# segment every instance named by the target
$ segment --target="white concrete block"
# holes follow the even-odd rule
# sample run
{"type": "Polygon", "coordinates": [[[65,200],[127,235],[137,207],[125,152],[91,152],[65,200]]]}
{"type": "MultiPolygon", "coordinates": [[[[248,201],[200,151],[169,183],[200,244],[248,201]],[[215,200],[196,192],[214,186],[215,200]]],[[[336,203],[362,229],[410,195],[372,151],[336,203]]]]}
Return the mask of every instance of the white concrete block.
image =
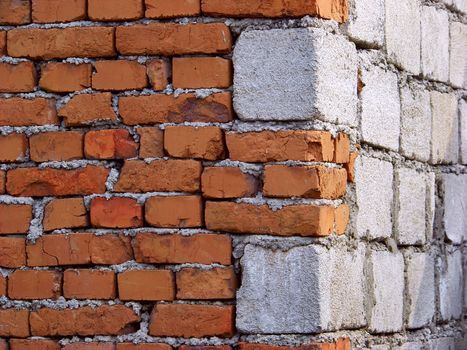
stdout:
{"type": "Polygon", "coordinates": [[[436,208],[436,191],[435,174],[431,172],[427,174],[427,237],[426,237],[429,242],[433,238],[434,224],[436,208]]]}
{"type": "Polygon", "coordinates": [[[350,10],[350,15],[345,28],[347,33],[352,39],[361,44],[370,47],[381,47],[384,42],[384,21],[385,9],[384,0],[349,0],[350,10]]]}
{"type": "Polygon", "coordinates": [[[462,164],[467,164],[467,101],[462,99],[461,98],[459,105],[459,110],[460,126],[461,130],[460,134],[461,152],[461,160],[462,164]]]}
{"type": "Polygon", "coordinates": [[[467,89],[467,25],[457,22],[451,22],[450,27],[450,64],[449,66],[450,82],[454,87],[467,89]]]}
{"type": "Polygon", "coordinates": [[[463,309],[463,300],[462,293],[463,283],[462,254],[459,248],[455,251],[446,253],[447,256],[438,258],[438,272],[440,277],[439,286],[440,317],[444,321],[448,321],[454,319],[458,319],[461,317],[463,309]]]}
{"type": "Polygon", "coordinates": [[[444,194],[444,211],[443,222],[445,231],[447,238],[455,244],[461,244],[463,240],[467,240],[467,174],[462,175],[450,174],[442,174],[442,186],[444,194]]]}

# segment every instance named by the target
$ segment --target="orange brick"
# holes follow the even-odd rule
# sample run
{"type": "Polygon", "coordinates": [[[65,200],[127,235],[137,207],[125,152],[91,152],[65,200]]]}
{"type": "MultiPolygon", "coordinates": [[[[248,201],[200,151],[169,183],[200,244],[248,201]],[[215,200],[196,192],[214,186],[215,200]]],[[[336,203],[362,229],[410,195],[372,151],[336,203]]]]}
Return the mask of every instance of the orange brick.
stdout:
{"type": "Polygon", "coordinates": [[[228,345],[207,346],[195,346],[183,345],[179,347],[178,350],[232,350],[232,347],[228,345]]]}
{"type": "Polygon", "coordinates": [[[350,158],[348,163],[344,164],[344,166],[347,172],[349,182],[355,182],[355,163],[358,156],[358,152],[355,151],[350,153],[350,158]]]}
{"type": "Polygon", "coordinates": [[[83,136],[82,132],[70,131],[64,132],[48,132],[32,135],[29,140],[30,144],[30,159],[36,162],[57,161],[66,161],[78,159],[83,159],[83,136]]]}
{"type": "Polygon", "coordinates": [[[209,270],[201,270],[190,268],[186,268],[177,273],[176,277],[177,291],[177,299],[196,299],[200,300],[219,299],[231,299],[235,298],[235,294],[237,287],[237,279],[233,268],[216,268],[209,270]]]}
{"type": "Polygon", "coordinates": [[[350,159],[350,140],[348,135],[344,133],[339,133],[335,139],[334,141],[335,143],[335,153],[333,161],[336,163],[342,164],[344,163],[348,163],[350,159]]]}
{"type": "Polygon", "coordinates": [[[92,343],[87,342],[85,343],[81,342],[78,342],[74,343],[70,343],[66,345],[61,349],[64,350],[115,350],[115,345],[112,343],[96,343],[98,342],[92,343]]]}
{"type": "Polygon", "coordinates": [[[141,18],[144,15],[143,0],[88,0],[88,14],[91,20],[102,21],[110,21],[133,20],[141,18]]]}
{"type": "MultiPolygon", "coordinates": [[[[7,294],[7,278],[5,277],[0,273],[0,296],[6,296],[7,294]]],[[[0,348],[1,350],[1,346],[0,348]]]]}
{"type": "Polygon", "coordinates": [[[92,85],[95,90],[105,90],[118,91],[138,89],[144,89],[147,85],[146,67],[138,62],[134,61],[116,60],[118,61],[97,61],[95,64],[95,71],[92,77],[92,85]]]}
{"type": "Polygon", "coordinates": [[[44,211],[43,228],[45,231],[49,231],[57,229],[86,227],[88,223],[86,209],[82,198],[67,198],[63,199],[56,199],[47,204],[44,211]]]}
{"type": "Polygon", "coordinates": [[[105,271],[82,269],[69,269],[64,272],[63,281],[63,294],[65,298],[74,299],[114,299],[116,296],[116,277],[114,271],[105,271]]]}
{"type": "Polygon", "coordinates": [[[0,136],[0,162],[7,163],[16,162],[20,162],[26,160],[26,156],[28,147],[28,141],[25,135],[21,134],[14,133],[6,136],[0,136]]]}
{"type": "Polygon", "coordinates": [[[149,192],[156,191],[165,192],[169,191],[190,192],[195,192],[199,190],[200,186],[200,180],[202,168],[200,162],[192,160],[155,160],[147,164],[143,161],[135,160],[125,161],[119,179],[114,188],[114,192],[149,192]]]}
{"type": "Polygon", "coordinates": [[[54,271],[17,270],[16,270],[9,276],[8,283],[8,294],[11,299],[24,299],[28,300],[39,299],[55,299],[59,297],[61,293],[61,273],[54,271]]]}
{"type": "Polygon", "coordinates": [[[26,265],[26,247],[24,238],[8,237],[0,237],[0,266],[8,268],[17,268],[26,265]]]}
{"type": "Polygon", "coordinates": [[[116,115],[112,107],[112,95],[109,93],[95,93],[93,94],[82,94],[74,96],[64,107],[60,109],[58,114],[65,119],[65,126],[74,126],[89,125],[96,121],[116,121],[116,115]]]}
{"type": "Polygon", "coordinates": [[[8,350],[7,348],[7,344],[5,340],[1,339],[0,340],[0,350],[8,350]]]}
{"type": "Polygon", "coordinates": [[[92,226],[96,227],[115,228],[126,228],[139,227],[143,226],[143,211],[142,206],[138,204],[136,200],[131,198],[123,198],[115,197],[110,199],[102,198],[94,198],[91,203],[90,216],[92,226]]]}
{"type": "Polygon", "coordinates": [[[55,101],[51,99],[40,98],[30,99],[24,99],[14,97],[16,98],[0,98],[0,126],[30,126],[54,124],[55,125],[59,124],[59,121],[57,117],[55,106],[55,101]]]}
{"type": "Polygon", "coordinates": [[[127,26],[118,27],[116,31],[116,45],[118,52],[124,55],[158,55],[167,56],[191,54],[219,54],[231,52],[232,42],[232,38],[229,28],[224,24],[219,23],[201,24],[188,24],[184,25],[172,23],[152,23],[154,24],[127,26]],[[146,39],[151,37],[151,41],[146,39]]]}
{"type": "Polygon", "coordinates": [[[1,171],[0,169],[0,194],[1,194],[5,193],[5,189],[6,175],[5,171],[1,171]]]}
{"type": "Polygon", "coordinates": [[[125,96],[119,98],[119,110],[124,123],[128,125],[135,125],[165,123],[202,122],[228,122],[233,119],[232,100],[231,92],[213,94],[205,98],[198,98],[192,93],[183,94],[176,97],[172,95],[159,94],[146,96],[125,96]]]}
{"type": "Polygon", "coordinates": [[[3,79],[0,79],[0,92],[29,92],[33,90],[36,84],[36,73],[35,68],[33,63],[29,62],[21,62],[17,64],[0,63],[0,75],[3,79]]]}
{"type": "Polygon", "coordinates": [[[148,76],[151,87],[155,90],[164,90],[167,86],[169,82],[169,78],[171,77],[171,71],[169,63],[167,61],[160,59],[151,60],[146,63],[147,76],[148,76]]]}
{"type": "Polygon", "coordinates": [[[60,345],[56,341],[50,340],[23,339],[11,339],[9,343],[10,343],[10,350],[61,350],[60,345]]]}
{"type": "Polygon", "coordinates": [[[175,88],[228,88],[232,83],[232,69],[230,60],[217,57],[200,57],[196,58],[173,58],[173,84],[175,88]]]}
{"type": "Polygon", "coordinates": [[[201,180],[203,196],[209,198],[233,198],[254,196],[256,194],[258,186],[258,181],[256,177],[249,174],[243,173],[241,169],[232,167],[214,167],[210,168],[205,168],[202,175],[201,180]]]}
{"type": "Polygon", "coordinates": [[[145,0],[146,10],[145,17],[150,18],[168,18],[181,17],[196,16],[200,14],[200,0],[145,0]]]}
{"type": "Polygon", "coordinates": [[[19,168],[8,171],[7,176],[7,192],[12,195],[17,196],[56,196],[79,195],[87,195],[103,193],[106,191],[106,181],[110,170],[103,167],[90,165],[83,168],[71,169],[72,170],[45,168],[44,169],[32,168],[19,168]]]}
{"type": "Polygon", "coordinates": [[[81,20],[86,17],[86,0],[32,0],[32,20],[36,23],[48,23],[67,22],[81,20]]]}
{"type": "Polygon", "coordinates": [[[29,23],[31,19],[30,12],[30,0],[2,0],[0,3],[0,25],[4,25],[6,24],[13,25],[24,24],[29,23]]]}
{"type": "Polygon", "coordinates": [[[90,256],[93,264],[111,265],[120,264],[133,259],[133,250],[131,244],[131,238],[125,235],[107,234],[109,235],[97,236],[93,236],[91,241],[90,250],[90,256]]]}
{"type": "Polygon", "coordinates": [[[7,50],[6,49],[7,32],[5,31],[0,31],[0,55],[4,55],[5,54],[7,50]]]}
{"type": "Polygon", "coordinates": [[[234,306],[195,305],[183,304],[159,304],[154,307],[151,317],[149,328],[149,334],[153,336],[169,336],[190,338],[191,337],[207,337],[211,336],[228,337],[233,336],[234,332],[234,306]]]}
{"type": "Polygon", "coordinates": [[[15,337],[22,338],[27,337],[30,335],[28,318],[29,319],[29,310],[5,309],[0,309],[0,337],[15,337]]]}
{"type": "Polygon", "coordinates": [[[91,82],[92,64],[80,64],[58,63],[49,63],[41,66],[41,77],[39,81],[39,86],[43,89],[50,92],[73,92],[88,88],[91,86],[91,82]]]}
{"type": "Polygon", "coordinates": [[[340,206],[336,208],[335,213],[335,229],[336,233],[340,235],[345,233],[350,217],[350,209],[348,205],[346,204],[341,204],[340,206]]]}
{"type": "Polygon", "coordinates": [[[84,147],[86,158],[95,159],[123,159],[136,157],[138,153],[138,144],[135,143],[128,130],[122,129],[112,129],[110,130],[99,130],[86,133],[85,140],[85,145],[84,147]]]}
{"type": "Polygon", "coordinates": [[[173,227],[182,228],[201,227],[203,224],[203,213],[202,215],[203,206],[202,201],[200,196],[176,196],[172,197],[152,197],[147,200],[145,206],[145,219],[149,225],[157,227],[173,227]]]}
{"type": "Polygon", "coordinates": [[[296,205],[286,206],[281,209],[274,211],[266,205],[260,205],[226,202],[207,202],[205,212],[206,227],[211,230],[240,233],[263,234],[285,236],[327,236],[333,231],[334,223],[334,208],[330,206],[301,205],[296,205]]]}
{"type": "Polygon", "coordinates": [[[164,153],[163,144],[164,144],[163,131],[157,128],[153,127],[143,127],[141,128],[137,128],[136,130],[140,138],[140,142],[139,155],[140,158],[150,158],[163,157],[164,153]]]}
{"type": "Polygon", "coordinates": [[[116,350],[172,350],[171,346],[167,344],[155,343],[144,343],[140,344],[126,343],[120,343],[122,344],[117,344],[116,350]]]}
{"type": "Polygon", "coordinates": [[[172,272],[168,270],[131,270],[118,274],[118,281],[119,299],[122,300],[149,301],[154,301],[163,300],[170,301],[174,299],[175,292],[174,281],[174,277],[172,272]]]}
{"type": "Polygon", "coordinates": [[[32,206],[24,204],[0,204],[0,234],[24,234],[28,233],[30,222],[32,219],[32,206]]]}

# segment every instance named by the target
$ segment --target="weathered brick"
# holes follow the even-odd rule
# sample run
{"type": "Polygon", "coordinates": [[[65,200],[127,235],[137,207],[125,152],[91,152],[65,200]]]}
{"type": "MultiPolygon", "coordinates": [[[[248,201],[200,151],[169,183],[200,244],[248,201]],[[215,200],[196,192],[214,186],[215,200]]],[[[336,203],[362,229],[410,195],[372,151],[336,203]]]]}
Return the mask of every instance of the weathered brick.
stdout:
{"type": "Polygon", "coordinates": [[[29,310],[5,309],[0,309],[0,336],[5,337],[13,337],[24,338],[30,335],[28,318],[29,319],[29,310]]]}
{"type": "Polygon", "coordinates": [[[349,162],[350,158],[350,140],[348,135],[344,133],[339,133],[335,139],[334,138],[335,148],[334,161],[335,163],[344,164],[349,162]]]}
{"type": "Polygon", "coordinates": [[[63,281],[63,297],[71,299],[115,299],[117,293],[116,282],[116,277],[114,271],[105,271],[82,269],[69,269],[64,272],[63,281]]]}
{"type": "Polygon", "coordinates": [[[92,64],[81,64],[61,63],[51,62],[53,63],[48,63],[41,66],[41,77],[39,81],[39,86],[43,89],[50,92],[73,92],[88,88],[91,86],[91,82],[92,64]]]}
{"type": "Polygon", "coordinates": [[[230,350],[233,348],[229,345],[225,345],[199,346],[197,346],[183,345],[179,347],[179,350],[230,350]]]}
{"type": "Polygon", "coordinates": [[[144,15],[143,0],[88,0],[88,14],[91,20],[100,21],[112,21],[133,20],[141,18],[144,15]]]}
{"type": "Polygon", "coordinates": [[[7,33],[7,31],[0,31],[0,55],[4,55],[6,52],[6,43],[7,37],[6,39],[7,33]]]}
{"type": "Polygon", "coordinates": [[[91,223],[94,227],[117,228],[126,228],[139,227],[143,226],[143,207],[137,203],[136,199],[115,197],[110,199],[102,198],[94,198],[91,203],[90,214],[91,223]]]}
{"type": "Polygon", "coordinates": [[[155,24],[129,26],[125,27],[118,27],[116,31],[116,45],[118,52],[124,55],[160,55],[167,56],[189,54],[216,54],[227,53],[231,51],[232,39],[229,28],[224,24],[219,23],[203,24],[189,24],[183,25],[172,23],[153,23],[155,24]],[[146,38],[151,38],[150,42],[146,38]]]}
{"type": "Polygon", "coordinates": [[[281,209],[274,211],[266,205],[260,205],[226,202],[206,202],[205,215],[206,227],[211,230],[216,230],[229,232],[289,236],[297,235],[304,236],[327,236],[333,231],[334,223],[334,208],[329,206],[297,205],[286,206],[281,209]]]}
{"type": "Polygon", "coordinates": [[[196,16],[200,14],[200,0],[145,0],[146,10],[145,17],[150,18],[166,18],[181,17],[196,16]]]}
{"type": "Polygon", "coordinates": [[[210,168],[205,168],[202,174],[201,181],[203,196],[209,198],[227,198],[250,197],[256,194],[258,187],[258,180],[255,176],[245,173],[241,169],[234,167],[212,167],[210,168]]]}
{"type": "Polygon", "coordinates": [[[86,209],[82,198],[67,198],[63,199],[56,199],[47,204],[44,211],[43,228],[45,231],[49,231],[57,229],[86,227],[88,223],[86,209]]]}
{"type": "Polygon", "coordinates": [[[19,98],[13,97],[15,98],[0,98],[0,126],[29,126],[55,124],[54,125],[59,124],[55,107],[55,101],[51,99],[40,98],[26,99],[19,98]]]}
{"type": "Polygon", "coordinates": [[[104,130],[90,131],[85,135],[84,150],[86,158],[95,159],[123,159],[136,157],[138,152],[138,144],[135,143],[127,129],[112,129],[110,130],[104,130]]]}
{"type": "Polygon", "coordinates": [[[179,336],[187,338],[194,337],[206,337],[210,336],[229,337],[233,336],[234,332],[234,306],[195,305],[183,304],[159,304],[154,307],[151,317],[149,328],[149,334],[153,336],[179,336]]]}
{"type": "Polygon", "coordinates": [[[121,171],[119,179],[115,186],[114,191],[119,192],[140,192],[163,191],[195,192],[200,188],[201,166],[200,162],[192,160],[154,160],[148,164],[143,161],[132,160],[126,161],[121,171]]]}
{"type": "Polygon", "coordinates": [[[130,270],[119,274],[118,278],[119,300],[153,301],[164,300],[169,301],[173,300],[175,296],[174,277],[172,272],[168,270],[130,270]]]}
{"type": "Polygon", "coordinates": [[[34,64],[30,62],[21,62],[17,64],[0,63],[0,75],[2,78],[0,81],[0,92],[29,92],[33,90],[36,84],[36,74],[34,64]]]}
{"type": "Polygon", "coordinates": [[[172,157],[185,158],[198,158],[208,160],[215,160],[224,158],[225,154],[224,147],[224,136],[221,128],[212,126],[206,127],[176,126],[171,127],[166,127],[164,134],[164,147],[167,153],[172,157]]]}
{"type": "Polygon", "coordinates": [[[109,234],[111,235],[98,236],[94,236],[91,241],[90,250],[90,254],[92,263],[95,264],[111,265],[120,264],[133,259],[133,251],[130,237],[121,234],[119,235],[109,234]]]}
{"type": "Polygon", "coordinates": [[[140,142],[139,155],[140,158],[149,158],[164,157],[164,140],[163,142],[164,135],[163,131],[157,128],[153,127],[144,127],[138,128],[136,130],[140,138],[140,142]]]}
{"type": "Polygon", "coordinates": [[[30,0],[2,0],[0,3],[0,24],[3,25],[7,24],[12,25],[16,25],[28,23],[30,22],[30,0]]]}
{"type": "Polygon", "coordinates": [[[127,343],[121,343],[116,345],[116,350],[172,350],[171,346],[167,344],[157,343],[143,343],[139,344],[127,343]]]}
{"type": "Polygon", "coordinates": [[[223,235],[203,234],[198,234],[191,236],[169,235],[162,235],[147,233],[141,233],[136,235],[133,241],[133,246],[135,254],[135,261],[145,263],[171,263],[175,264],[188,263],[211,264],[215,263],[228,265],[231,264],[231,239],[227,236],[223,235]]]}
{"type": "Polygon", "coordinates": [[[80,20],[84,19],[86,16],[86,0],[32,0],[32,21],[36,23],[47,23],[68,22],[80,20]]]}
{"type": "Polygon", "coordinates": [[[8,237],[0,237],[0,266],[8,268],[17,268],[26,265],[26,247],[24,238],[8,237]]]}
{"type": "Polygon", "coordinates": [[[7,48],[9,56],[18,57],[25,57],[33,59],[46,59],[76,57],[105,57],[115,55],[113,40],[114,28],[104,27],[71,27],[73,28],[55,29],[15,29],[8,31],[7,36],[8,44],[7,48]]]}
{"type": "Polygon", "coordinates": [[[342,204],[336,208],[335,213],[335,230],[338,235],[344,234],[345,232],[350,219],[350,207],[346,204],[342,204]]]}
{"type": "Polygon", "coordinates": [[[0,194],[6,193],[5,192],[5,188],[6,176],[6,172],[4,171],[0,171],[0,194]]]}
{"type": "MultiPolygon", "coordinates": [[[[4,275],[0,273],[0,296],[6,296],[7,294],[7,277],[3,276],[4,275]]],[[[1,345],[0,348],[1,350],[1,345]]]]}
{"type": "Polygon", "coordinates": [[[218,57],[200,57],[198,58],[174,58],[172,63],[173,75],[172,81],[175,88],[227,88],[232,85],[232,68],[230,60],[218,57]]]}
{"type": "Polygon", "coordinates": [[[189,93],[183,94],[177,97],[171,95],[159,94],[147,96],[127,96],[119,98],[119,107],[121,116],[125,124],[130,125],[165,123],[200,122],[230,122],[233,118],[232,101],[231,92],[213,94],[205,98],[197,98],[195,94],[189,93]]]}
{"type": "Polygon", "coordinates": [[[42,169],[34,168],[19,168],[8,171],[7,176],[7,192],[12,195],[17,196],[55,196],[78,195],[87,195],[106,192],[106,182],[109,171],[103,167],[90,165],[83,168],[69,170],[46,168],[42,169]]]}
{"type": "Polygon", "coordinates": [[[60,350],[61,348],[57,341],[52,340],[32,339],[10,339],[9,343],[10,345],[10,350],[60,350]]]}
{"type": "Polygon", "coordinates": [[[30,146],[30,159],[36,162],[57,161],[66,161],[83,158],[83,136],[82,132],[70,131],[64,132],[48,132],[32,135],[29,140],[30,146]]]}
{"type": "Polygon", "coordinates": [[[14,133],[4,136],[0,136],[0,162],[5,163],[18,162],[26,160],[26,156],[28,147],[28,138],[23,134],[14,133]]]}
{"type": "Polygon", "coordinates": [[[92,77],[92,87],[97,90],[105,90],[118,91],[138,89],[144,89],[147,85],[146,67],[136,61],[118,60],[116,61],[97,61],[94,66],[95,70],[92,77]]]}
{"type": "Polygon", "coordinates": [[[155,90],[164,90],[167,86],[169,82],[169,78],[171,77],[171,70],[170,66],[168,62],[162,59],[157,59],[146,62],[147,77],[148,76],[151,87],[155,90]]]}
{"type": "Polygon", "coordinates": [[[82,94],[74,96],[64,107],[59,110],[58,115],[64,118],[66,126],[76,126],[87,125],[97,121],[116,121],[116,115],[112,107],[112,95],[109,93],[95,93],[93,94],[82,94]]]}
{"type": "Polygon", "coordinates": [[[348,163],[344,164],[344,168],[346,169],[347,173],[347,177],[349,182],[355,182],[355,165],[357,158],[359,155],[358,151],[355,151],[350,153],[350,158],[348,163]]]}
{"type": "Polygon", "coordinates": [[[9,276],[8,283],[8,296],[12,299],[24,299],[28,300],[39,299],[55,299],[59,297],[61,293],[61,273],[56,271],[43,271],[21,270],[16,270],[9,276]]]}
{"type": "Polygon", "coordinates": [[[278,132],[266,131],[258,132],[236,133],[230,132],[226,134],[226,141],[228,150],[230,155],[230,159],[248,162],[258,162],[281,161],[293,160],[302,161],[332,161],[334,156],[334,144],[330,133],[321,131],[305,131],[287,130],[278,132]]]}
{"type": "Polygon", "coordinates": [[[32,206],[24,204],[0,204],[0,234],[23,234],[28,233],[30,222],[32,218],[32,206]]]}
{"type": "Polygon", "coordinates": [[[145,219],[149,225],[159,227],[175,227],[180,228],[201,227],[203,223],[203,213],[202,215],[203,206],[202,201],[200,196],[175,196],[171,197],[152,197],[147,200],[145,204],[145,219]]]}
{"type": "Polygon", "coordinates": [[[62,349],[63,350],[115,350],[115,346],[113,343],[93,342],[77,342],[75,343],[70,343],[65,345],[62,349]]]}

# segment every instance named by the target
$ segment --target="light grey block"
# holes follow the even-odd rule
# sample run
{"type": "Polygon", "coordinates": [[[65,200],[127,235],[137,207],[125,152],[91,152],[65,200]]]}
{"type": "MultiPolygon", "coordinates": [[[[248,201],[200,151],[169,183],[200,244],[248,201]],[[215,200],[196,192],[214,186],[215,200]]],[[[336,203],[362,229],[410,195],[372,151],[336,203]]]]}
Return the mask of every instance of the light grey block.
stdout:
{"type": "Polygon", "coordinates": [[[454,343],[454,338],[449,337],[446,337],[442,338],[432,339],[428,341],[427,348],[429,350],[455,350],[454,343]]]}
{"type": "Polygon", "coordinates": [[[467,103],[465,100],[461,99],[459,105],[459,110],[460,126],[461,130],[460,135],[460,140],[461,146],[460,144],[461,152],[461,160],[463,164],[467,164],[467,103]]]}
{"type": "Polygon", "coordinates": [[[440,277],[439,286],[440,317],[444,321],[448,321],[454,319],[458,319],[461,317],[463,308],[463,300],[462,293],[463,283],[462,254],[459,248],[455,251],[446,253],[446,257],[438,257],[438,272],[440,277]]]}
{"type": "Polygon", "coordinates": [[[442,183],[444,195],[444,211],[443,222],[446,235],[449,240],[456,244],[461,244],[463,240],[467,240],[467,174],[462,175],[450,174],[442,174],[442,183]]]}
{"type": "Polygon", "coordinates": [[[391,349],[396,350],[422,350],[422,344],[418,342],[408,342],[400,346],[394,347],[391,349]]]}
{"type": "Polygon", "coordinates": [[[384,0],[350,0],[350,15],[345,28],[348,35],[354,40],[364,45],[371,47],[381,47],[384,42],[384,21],[385,9],[384,0]]]}
{"type": "Polygon", "coordinates": [[[457,22],[451,22],[450,27],[450,67],[449,65],[450,82],[453,86],[466,89],[467,87],[467,25],[457,22]]]}

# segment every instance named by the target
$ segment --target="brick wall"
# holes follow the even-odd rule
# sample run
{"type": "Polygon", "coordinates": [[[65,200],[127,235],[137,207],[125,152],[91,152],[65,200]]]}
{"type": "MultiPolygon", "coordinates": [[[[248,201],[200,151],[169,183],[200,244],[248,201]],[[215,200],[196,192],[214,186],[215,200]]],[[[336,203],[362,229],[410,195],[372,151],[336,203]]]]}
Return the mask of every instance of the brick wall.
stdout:
{"type": "Polygon", "coordinates": [[[464,1],[307,0],[0,0],[0,350],[234,350],[463,349],[464,239],[467,235],[466,74],[467,9],[464,1]]]}

